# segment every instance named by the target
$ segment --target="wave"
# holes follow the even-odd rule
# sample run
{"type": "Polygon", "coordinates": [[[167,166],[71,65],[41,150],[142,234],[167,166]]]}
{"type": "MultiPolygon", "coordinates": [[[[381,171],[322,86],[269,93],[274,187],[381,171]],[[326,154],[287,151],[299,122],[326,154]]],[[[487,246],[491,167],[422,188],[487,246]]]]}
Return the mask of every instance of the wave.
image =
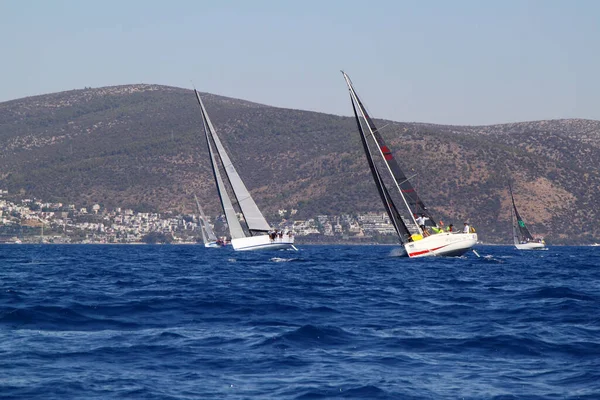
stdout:
{"type": "Polygon", "coordinates": [[[417,399],[414,397],[403,395],[400,397],[387,392],[373,385],[369,385],[347,388],[340,384],[341,387],[337,388],[328,388],[324,389],[320,388],[307,389],[301,394],[294,397],[294,399],[301,400],[311,400],[336,398],[353,399],[371,399],[375,400],[386,399],[396,399],[401,398],[406,400],[417,399]]]}
{"type": "Polygon", "coordinates": [[[544,299],[569,299],[587,301],[598,301],[598,299],[581,291],[575,290],[568,287],[560,286],[553,287],[545,286],[547,287],[538,288],[526,292],[518,296],[524,299],[531,299],[535,300],[544,299]]]}
{"type": "Polygon", "coordinates": [[[269,338],[259,345],[271,345],[291,347],[292,346],[303,348],[326,346],[342,346],[351,342],[353,335],[352,335],[340,328],[328,326],[323,326],[305,325],[294,330],[269,338]]]}
{"type": "Polygon", "coordinates": [[[295,258],[288,258],[274,257],[270,259],[270,261],[275,262],[287,262],[298,261],[301,259],[295,258]]]}
{"type": "Polygon", "coordinates": [[[35,306],[23,308],[10,308],[3,310],[3,314],[0,318],[0,325],[7,325],[13,328],[23,328],[53,330],[86,330],[109,329],[134,329],[140,326],[138,324],[116,319],[104,318],[100,317],[96,318],[76,312],[69,308],[53,306],[35,306]]]}

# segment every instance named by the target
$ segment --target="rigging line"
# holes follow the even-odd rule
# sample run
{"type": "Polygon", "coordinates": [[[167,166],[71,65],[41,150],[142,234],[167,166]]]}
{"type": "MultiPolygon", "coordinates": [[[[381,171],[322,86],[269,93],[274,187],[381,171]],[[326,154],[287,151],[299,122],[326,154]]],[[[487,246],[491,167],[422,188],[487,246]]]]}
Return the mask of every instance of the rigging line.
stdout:
{"type": "Polygon", "coordinates": [[[382,127],[376,128],[374,132],[378,132],[391,125],[391,124],[388,123],[388,124],[383,125],[382,127]]]}
{"type": "Polygon", "coordinates": [[[248,199],[251,199],[251,196],[248,196],[244,198],[239,198],[235,197],[236,199],[236,204],[239,204],[244,201],[248,199]]]}
{"type": "MultiPolygon", "coordinates": [[[[416,173],[412,175],[413,176],[408,177],[404,180],[403,181],[398,183],[400,185],[404,184],[403,183],[407,182],[411,179],[417,176],[418,174],[416,173]]],[[[415,186],[415,190],[416,192],[416,188],[415,186]]]]}

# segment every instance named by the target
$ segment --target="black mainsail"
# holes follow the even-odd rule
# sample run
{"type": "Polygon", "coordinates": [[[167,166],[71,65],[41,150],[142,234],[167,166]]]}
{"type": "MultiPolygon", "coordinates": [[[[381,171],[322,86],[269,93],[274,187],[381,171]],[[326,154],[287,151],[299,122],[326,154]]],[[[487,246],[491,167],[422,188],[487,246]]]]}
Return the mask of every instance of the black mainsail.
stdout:
{"type": "Polygon", "coordinates": [[[379,194],[389,218],[394,226],[396,231],[403,243],[407,241],[411,234],[408,228],[404,222],[393,201],[383,181],[375,163],[364,131],[355,106],[354,101],[352,101],[352,104],[355,117],[361,140],[369,166],[379,194]]]}
{"type": "Polygon", "coordinates": [[[432,221],[434,226],[436,225],[433,218],[422,201],[419,197],[415,189],[400,167],[397,161],[393,156],[392,152],[386,144],[380,133],[353,88],[352,89],[360,110],[377,144],[382,155],[402,193],[412,213],[416,215],[424,214],[432,221]]]}
{"type": "Polygon", "coordinates": [[[342,72],[349,89],[355,117],[367,159],[380,196],[388,215],[392,221],[400,238],[403,243],[408,241],[412,233],[422,233],[415,220],[415,216],[423,214],[430,219],[428,224],[436,226],[435,221],[418,195],[415,189],[401,168],[383,139],[380,133],[356,92],[348,75],[342,72]],[[405,207],[399,207],[394,202],[373,159],[373,153],[368,143],[368,135],[373,140],[400,195],[405,207]],[[369,135],[364,131],[359,112],[368,129],[369,135]],[[403,210],[402,214],[399,210],[403,210]]]}
{"type": "Polygon", "coordinates": [[[511,197],[513,208],[514,218],[516,219],[515,232],[515,234],[518,230],[518,237],[516,234],[514,238],[520,242],[533,241],[534,239],[532,235],[525,224],[517,209],[515,202],[511,185],[509,184],[509,189],[511,197]]]}

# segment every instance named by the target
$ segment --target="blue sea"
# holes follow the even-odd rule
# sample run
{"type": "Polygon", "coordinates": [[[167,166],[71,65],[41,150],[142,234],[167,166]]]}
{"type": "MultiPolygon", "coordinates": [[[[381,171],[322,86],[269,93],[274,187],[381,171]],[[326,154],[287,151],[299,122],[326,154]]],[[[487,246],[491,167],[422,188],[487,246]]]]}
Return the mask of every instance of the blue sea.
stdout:
{"type": "Polygon", "coordinates": [[[600,247],[550,247],[549,251],[519,252],[508,246],[480,246],[463,258],[393,258],[394,246],[301,246],[299,251],[240,253],[191,245],[136,246],[128,245],[1,245],[0,250],[0,399],[479,399],[600,399],[600,247]]]}

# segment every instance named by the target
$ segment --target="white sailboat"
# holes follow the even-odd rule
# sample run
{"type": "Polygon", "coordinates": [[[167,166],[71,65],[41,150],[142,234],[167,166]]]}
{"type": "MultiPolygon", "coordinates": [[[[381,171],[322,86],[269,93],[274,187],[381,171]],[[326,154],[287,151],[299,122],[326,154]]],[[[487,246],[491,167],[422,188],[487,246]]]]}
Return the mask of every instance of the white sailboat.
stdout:
{"type": "Polygon", "coordinates": [[[294,237],[291,232],[284,234],[277,234],[270,226],[257,206],[231,161],[222,144],[212,124],[197,90],[194,90],[201,109],[204,131],[207,142],[212,168],[217,189],[227,222],[231,238],[231,244],[235,251],[262,250],[269,250],[294,248],[294,237]],[[238,218],[221,173],[220,168],[224,173],[224,177],[228,182],[244,222],[244,227],[238,218]]]}
{"type": "Polygon", "coordinates": [[[513,238],[515,247],[519,250],[546,250],[546,244],[543,238],[534,238],[525,224],[516,207],[511,185],[509,183],[509,188],[512,204],[512,210],[511,214],[512,218],[513,238]]]}
{"type": "Polygon", "coordinates": [[[205,247],[210,248],[218,248],[223,246],[224,242],[218,239],[208,221],[198,200],[196,195],[194,193],[194,198],[198,209],[199,215],[198,214],[199,225],[201,232],[203,242],[205,247]]]}
{"type": "Polygon", "coordinates": [[[403,255],[412,258],[430,256],[459,256],[471,249],[477,242],[477,234],[473,231],[465,232],[450,232],[442,230],[425,206],[384,141],[381,135],[357,94],[348,75],[342,71],[343,75],[348,87],[354,112],[364,151],[381,199],[388,215],[394,226],[404,250],[403,255]],[[418,225],[415,215],[422,215],[426,220],[423,226],[418,225]],[[378,153],[382,158],[377,162],[374,158],[374,152],[378,153]]]}

